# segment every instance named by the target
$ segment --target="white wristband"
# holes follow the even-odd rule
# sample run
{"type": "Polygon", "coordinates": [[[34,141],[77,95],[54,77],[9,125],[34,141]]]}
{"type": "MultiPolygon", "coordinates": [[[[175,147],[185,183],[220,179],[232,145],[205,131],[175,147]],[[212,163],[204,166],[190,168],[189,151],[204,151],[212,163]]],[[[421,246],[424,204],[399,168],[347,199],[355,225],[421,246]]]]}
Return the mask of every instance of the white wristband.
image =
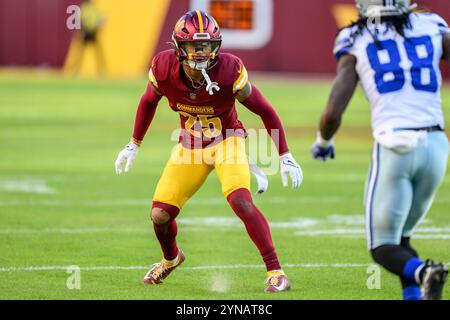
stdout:
{"type": "Polygon", "coordinates": [[[318,131],[317,134],[316,143],[319,147],[323,148],[327,148],[333,145],[334,144],[334,140],[335,136],[334,136],[329,140],[324,139],[321,135],[320,131],[318,131]]]}

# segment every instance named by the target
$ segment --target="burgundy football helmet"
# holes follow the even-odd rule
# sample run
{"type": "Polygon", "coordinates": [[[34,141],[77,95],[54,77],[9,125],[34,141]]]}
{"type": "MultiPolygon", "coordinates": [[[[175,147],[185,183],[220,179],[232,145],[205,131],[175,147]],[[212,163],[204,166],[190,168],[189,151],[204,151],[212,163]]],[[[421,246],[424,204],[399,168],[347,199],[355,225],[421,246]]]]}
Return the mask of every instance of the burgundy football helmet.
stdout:
{"type": "Polygon", "coordinates": [[[203,11],[197,10],[192,10],[183,15],[178,21],[175,26],[172,37],[173,43],[175,47],[175,52],[180,62],[186,60],[191,68],[199,70],[208,68],[211,63],[217,56],[221,45],[222,39],[219,26],[214,18],[203,11]]]}

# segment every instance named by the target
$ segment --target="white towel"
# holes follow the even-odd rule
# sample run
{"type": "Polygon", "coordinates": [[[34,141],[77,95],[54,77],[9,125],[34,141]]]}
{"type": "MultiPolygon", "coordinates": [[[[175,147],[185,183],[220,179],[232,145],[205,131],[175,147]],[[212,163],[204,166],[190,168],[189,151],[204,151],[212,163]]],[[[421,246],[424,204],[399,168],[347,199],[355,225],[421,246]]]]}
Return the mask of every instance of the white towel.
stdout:
{"type": "Polygon", "coordinates": [[[408,153],[420,146],[426,145],[427,141],[427,131],[422,130],[418,131],[412,130],[403,130],[395,131],[392,129],[388,129],[384,128],[374,132],[374,137],[377,142],[381,145],[397,153],[402,153],[400,154],[408,153]]]}

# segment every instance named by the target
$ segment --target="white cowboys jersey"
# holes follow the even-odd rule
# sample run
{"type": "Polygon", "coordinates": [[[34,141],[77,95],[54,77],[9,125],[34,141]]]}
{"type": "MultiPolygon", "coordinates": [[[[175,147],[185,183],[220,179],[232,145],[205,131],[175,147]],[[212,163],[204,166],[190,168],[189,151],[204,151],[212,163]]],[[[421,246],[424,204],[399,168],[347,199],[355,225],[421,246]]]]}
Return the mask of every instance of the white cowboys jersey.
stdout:
{"type": "Polygon", "coordinates": [[[375,23],[369,26],[370,34],[366,27],[358,37],[352,39],[352,33],[356,31],[358,27],[349,27],[342,30],[339,34],[335,43],[334,54],[338,58],[345,54],[354,55],[357,59],[356,69],[363,89],[372,109],[372,124],[373,130],[392,128],[418,128],[439,125],[443,128],[444,124],[440,91],[442,80],[439,64],[443,54],[443,47],[442,43],[443,35],[450,32],[448,25],[439,15],[428,13],[415,13],[410,15],[412,29],[405,28],[405,39],[393,29],[387,29],[385,24],[379,25],[376,35],[379,41],[378,45],[370,33],[375,34],[376,30],[375,23]]]}

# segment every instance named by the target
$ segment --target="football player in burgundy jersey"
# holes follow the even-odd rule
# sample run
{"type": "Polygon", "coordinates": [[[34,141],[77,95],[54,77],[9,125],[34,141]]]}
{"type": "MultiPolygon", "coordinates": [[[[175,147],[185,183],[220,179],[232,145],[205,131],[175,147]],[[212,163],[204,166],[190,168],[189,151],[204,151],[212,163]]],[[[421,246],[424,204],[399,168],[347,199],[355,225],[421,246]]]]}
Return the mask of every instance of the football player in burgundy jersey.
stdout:
{"type": "Polygon", "coordinates": [[[238,119],[235,103],[236,99],[255,114],[259,115],[279,152],[283,186],[288,186],[288,175],[291,179],[293,188],[297,189],[302,181],[302,170],[289,152],[282,124],[276,112],[255,86],[249,82],[247,70],[240,59],[231,54],[219,52],[222,39],[219,27],[214,18],[202,11],[190,11],[180,18],[175,27],[172,38],[175,49],[161,52],[154,57],[149,74],[149,84],[138,106],[133,136],[130,142],[119,155],[116,162],[116,172],[121,175],[122,165],[126,160],[125,172],[128,172],[155,113],[158,103],[163,96],[167,98],[170,108],[180,115],[181,127],[180,142],[173,152],[156,187],[151,215],[155,232],[163,253],[162,261],[154,265],[144,277],[145,284],[160,284],[186,257],[176,244],[177,226],[175,219],[186,201],[199,189],[211,171],[215,169],[221,184],[223,193],[232,209],[243,222],[250,237],[257,247],[264,261],[268,274],[266,292],[277,292],[289,290],[291,285],[280,264],[272,240],[268,222],[253,202],[250,190],[250,168],[245,149],[245,128],[238,119]]]}

